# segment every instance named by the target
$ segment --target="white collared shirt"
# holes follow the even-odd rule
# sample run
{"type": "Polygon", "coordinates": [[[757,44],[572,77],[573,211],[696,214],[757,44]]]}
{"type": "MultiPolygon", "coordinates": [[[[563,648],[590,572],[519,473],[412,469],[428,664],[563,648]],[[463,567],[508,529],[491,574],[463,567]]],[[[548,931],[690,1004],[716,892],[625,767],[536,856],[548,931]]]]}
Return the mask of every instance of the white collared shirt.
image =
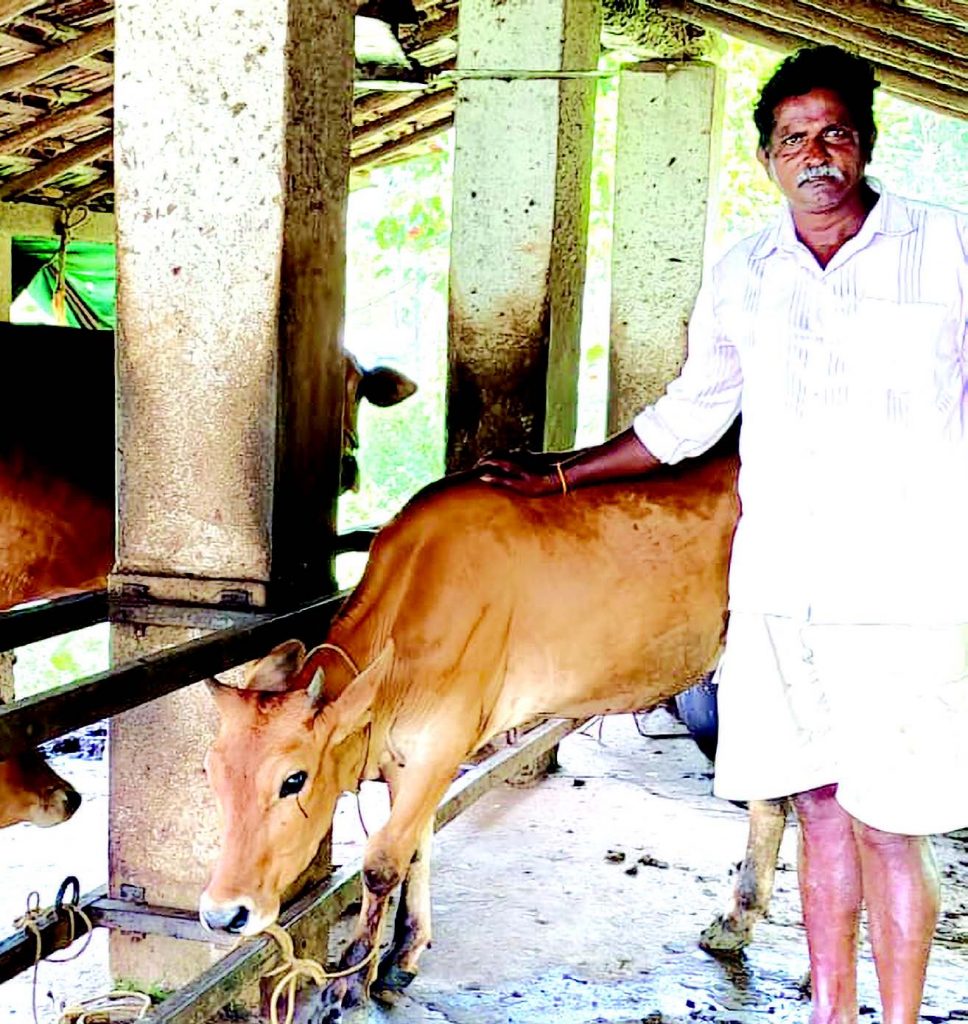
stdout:
{"type": "Polygon", "coordinates": [[[635,433],[656,457],[670,464],[708,449],[742,411],[740,491],[742,514],[734,542],[730,580],[730,608],[834,622],[901,622],[939,624],[968,620],[968,216],[883,193],[860,230],[823,269],[796,236],[789,209],[773,226],[737,244],[707,274],[691,318],[687,360],[663,397],[634,420],[635,433]]]}

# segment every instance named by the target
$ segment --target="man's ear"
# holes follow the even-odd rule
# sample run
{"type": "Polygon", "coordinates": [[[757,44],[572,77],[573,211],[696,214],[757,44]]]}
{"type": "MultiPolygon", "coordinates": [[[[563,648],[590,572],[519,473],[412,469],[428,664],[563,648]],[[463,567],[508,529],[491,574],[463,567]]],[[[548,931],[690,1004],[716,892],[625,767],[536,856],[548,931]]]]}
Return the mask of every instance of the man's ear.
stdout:
{"type": "Polygon", "coordinates": [[[293,639],[276,646],[267,656],[249,665],[246,669],[241,689],[265,692],[286,692],[306,685],[306,681],[300,678],[300,670],[305,659],[305,648],[301,641],[293,639]]]}
{"type": "Polygon", "coordinates": [[[774,179],[770,157],[768,152],[763,146],[758,146],[756,153],[757,159],[766,172],[769,178],[774,181],[774,179]]]}
{"type": "Polygon", "coordinates": [[[356,676],[337,699],[323,708],[323,712],[332,724],[331,744],[335,746],[354,733],[360,731],[372,720],[374,704],[383,683],[390,673],[394,660],[394,641],[390,639],[376,659],[356,676]]]}

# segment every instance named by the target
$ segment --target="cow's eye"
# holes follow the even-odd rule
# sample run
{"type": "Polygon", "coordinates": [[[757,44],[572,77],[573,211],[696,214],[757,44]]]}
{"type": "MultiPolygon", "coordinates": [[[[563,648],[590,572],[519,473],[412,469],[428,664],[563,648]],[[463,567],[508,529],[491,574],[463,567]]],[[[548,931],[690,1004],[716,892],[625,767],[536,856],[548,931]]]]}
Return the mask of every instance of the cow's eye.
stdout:
{"type": "Polygon", "coordinates": [[[298,794],[304,786],[308,777],[306,771],[298,771],[286,778],[281,785],[279,796],[282,798],[298,794]]]}

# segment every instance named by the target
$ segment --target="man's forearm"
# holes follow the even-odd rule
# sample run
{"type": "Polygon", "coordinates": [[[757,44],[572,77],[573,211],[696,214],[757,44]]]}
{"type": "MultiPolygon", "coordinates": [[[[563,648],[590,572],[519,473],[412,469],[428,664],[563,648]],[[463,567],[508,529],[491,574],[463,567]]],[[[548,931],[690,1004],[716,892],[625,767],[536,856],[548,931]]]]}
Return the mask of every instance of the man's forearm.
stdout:
{"type": "Polygon", "coordinates": [[[613,479],[634,477],[646,474],[661,464],[639,439],[631,427],[601,444],[584,449],[572,456],[563,458],[560,464],[565,484],[568,488],[575,488],[594,483],[613,479]]]}

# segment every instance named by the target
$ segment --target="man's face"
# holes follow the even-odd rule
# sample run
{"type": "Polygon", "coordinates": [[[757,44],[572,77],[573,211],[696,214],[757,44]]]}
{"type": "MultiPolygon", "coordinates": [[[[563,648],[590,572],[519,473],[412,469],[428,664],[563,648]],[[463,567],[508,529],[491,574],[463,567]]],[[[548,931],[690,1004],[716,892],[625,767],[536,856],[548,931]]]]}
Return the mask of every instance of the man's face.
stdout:
{"type": "Polygon", "coordinates": [[[775,125],[768,148],[758,150],[758,158],[796,212],[821,213],[834,210],[857,192],[866,164],[865,149],[846,107],[837,94],[829,89],[817,89],[799,96],[790,97],[777,104],[774,113],[775,125]]]}

